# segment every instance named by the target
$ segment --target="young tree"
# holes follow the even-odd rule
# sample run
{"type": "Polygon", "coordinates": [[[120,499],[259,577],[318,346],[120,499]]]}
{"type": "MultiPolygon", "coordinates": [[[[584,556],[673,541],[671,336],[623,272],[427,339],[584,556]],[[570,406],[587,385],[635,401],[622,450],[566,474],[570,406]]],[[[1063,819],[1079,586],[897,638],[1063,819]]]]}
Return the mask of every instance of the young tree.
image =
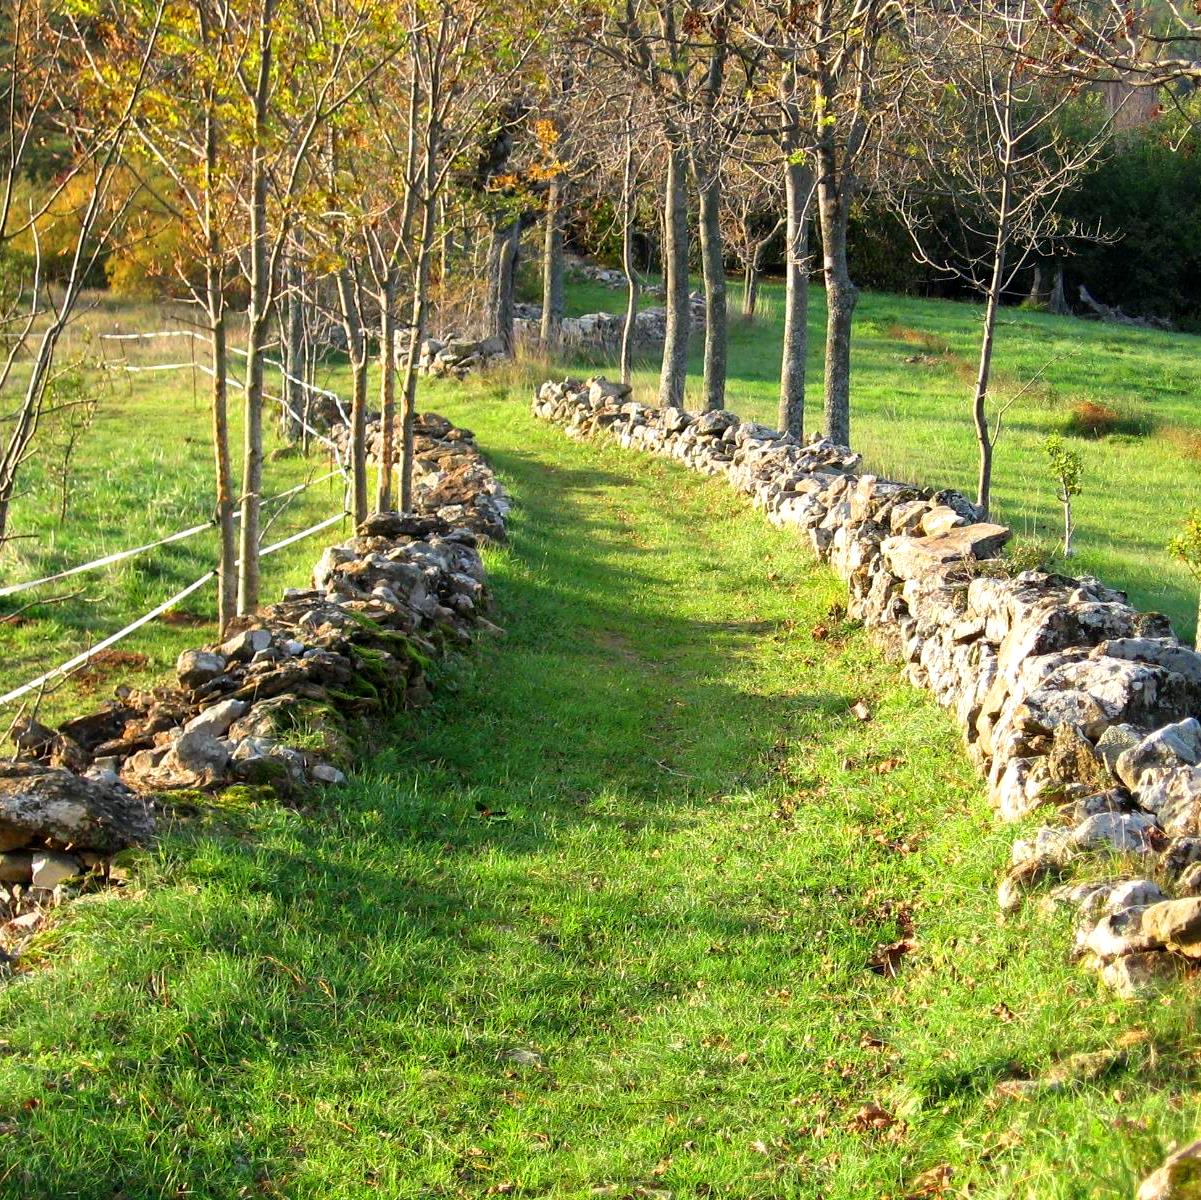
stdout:
{"type": "MultiPolygon", "coordinates": [[[[34,450],[59,343],[74,314],[84,285],[119,225],[130,194],[117,188],[123,154],[139,101],[152,82],[165,0],[148,0],[140,37],[123,42],[107,39],[44,0],[17,0],[0,21],[0,267],[9,277],[0,281],[0,393],[11,412],[0,445],[0,545],[4,542],[21,469],[34,450]],[[52,295],[45,277],[41,224],[69,188],[82,198],[72,213],[64,277],[52,295]],[[26,178],[45,141],[58,136],[68,148],[66,160],[40,196],[18,212],[18,185],[26,178]],[[32,269],[24,274],[9,253],[20,236],[32,243],[32,269]]],[[[113,15],[105,6],[96,16],[96,28],[103,29],[113,15]]]]}
{"type": "Polygon", "coordinates": [[[766,117],[761,132],[775,143],[777,170],[783,183],[786,287],[778,427],[798,439],[804,434],[808,341],[808,303],[810,276],[809,237],[810,215],[816,180],[813,167],[818,125],[802,91],[810,84],[808,74],[815,28],[806,15],[780,0],[755,0],[744,12],[744,38],[766,52],[764,97],[766,117]]]}
{"type": "Polygon", "coordinates": [[[878,51],[893,9],[887,0],[814,0],[812,35],[797,66],[812,82],[816,141],[816,187],[822,243],[827,310],[824,391],[824,434],[838,443],[850,445],[851,326],[859,292],[851,277],[848,258],[848,230],[852,202],[858,189],[860,164],[888,90],[887,75],[878,51]]]}
{"type": "Polygon", "coordinates": [[[986,516],[990,508],[994,445],[999,429],[988,413],[997,317],[1002,300],[1032,257],[1083,233],[1058,220],[1056,205],[1064,193],[1096,159],[1108,141],[1107,122],[1068,121],[1081,102],[1076,86],[1030,70],[1029,63],[1046,48],[1047,39],[1036,9],[1027,0],[977,7],[951,23],[939,6],[910,10],[910,44],[922,68],[896,121],[900,151],[881,171],[923,261],[980,289],[985,306],[971,411],[979,455],[977,505],[986,516]],[[956,216],[950,236],[932,205],[950,206],[956,216]]]}
{"type": "Polygon", "coordinates": [[[742,317],[749,321],[755,318],[764,254],[785,227],[787,218],[784,212],[783,174],[773,169],[774,163],[761,162],[750,147],[747,158],[733,160],[727,168],[727,181],[723,196],[723,234],[725,243],[742,268],[743,282],[742,317]]]}
{"type": "Polygon", "coordinates": [[[1056,497],[1063,509],[1064,527],[1062,554],[1065,559],[1072,557],[1075,526],[1072,508],[1072,498],[1080,493],[1083,468],[1082,458],[1078,451],[1068,448],[1060,435],[1053,435],[1045,441],[1045,451],[1051,476],[1056,486],[1056,497]]]}
{"type": "MultiPolygon", "coordinates": [[[[1201,509],[1196,509],[1191,512],[1183,523],[1179,533],[1170,540],[1167,547],[1170,555],[1185,566],[1198,584],[1201,585],[1201,509]]],[[[1197,617],[1197,631],[1194,637],[1194,643],[1201,650],[1201,601],[1199,599],[1197,617]]]]}
{"type": "MultiPolygon", "coordinates": [[[[233,200],[240,183],[240,167],[230,146],[226,119],[231,103],[230,79],[241,44],[230,8],[204,0],[169,9],[160,83],[145,94],[136,111],[136,143],[131,149],[131,161],[136,165],[143,159],[169,180],[170,194],[163,196],[181,233],[181,254],[175,265],[180,279],[204,312],[210,344],[210,395],[215,482],[215,513],[218,529],[218,627],[223,632],[237,613],[237,547],[234,486],[228,412],[227,278],[233,256],[231,240],[237,236],[233,200]],[[195,265],[201,265],[201,282],[197,285],[195,265]]],[[[137,10],[126,13],[135,23],[137,10]]]]}
{"type": "Polygon", "coordinates": [[[280,268],[296,217],[299,194],[311,180],[311,156],[328,124],[402,51],[405,25],[397,22],[392,0],[248,0],[242,28],[245,48],[234,73],[240,101],[237,107],[248,158],[247,237],[243,252],[243,268],[249,287],[238,611],[242,615],[257,608],[260,583],[259,554],[263,451],[264,356],[269,323],[278,291],[280,268]]]}

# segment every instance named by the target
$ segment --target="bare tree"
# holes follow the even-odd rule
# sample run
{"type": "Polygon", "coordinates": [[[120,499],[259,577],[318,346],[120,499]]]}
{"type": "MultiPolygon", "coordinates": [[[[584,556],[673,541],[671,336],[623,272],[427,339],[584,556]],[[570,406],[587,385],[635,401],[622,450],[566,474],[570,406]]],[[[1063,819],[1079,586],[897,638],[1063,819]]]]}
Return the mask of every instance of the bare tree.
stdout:
{"type": "Polygon", "coordinates": [[[1030,63],[1046,49],[1047,33],[1034,3],[1019,1],[978,7],[949,23],[941,6],[910,11],[910,42],[922,67],[905,110],[898,112],[901,152],[882,166],[881,179],[894,182],[893,195],[921,259],[947,275],[960,278],[982,291],[985,306],[971,414],[979,453],[977,505],[985,515],[990,507],[994,447],[1005,409],[989,416],[990,384],[998,313],[1003,297],[1033,256],[1086,231],[1066,227],[1055,212],[1058,200],[1103,151],[1110,131],[1107,120],[1095,120],[1090,130],[1077,120],[1070,135],[1063,121],[1070,107],[1079,105],[1078,87],[1030,69],[1030,63]],[[951,206],[956,219],[949,223],[935,219],[932,202],[951,206]]]}
{"type": "Polygon", "coordinates": [[[733,160],[728,166],[722,206],[723,233],[725,244],[741,266],[743,278],[742,317],[751,321],[755,316],[765,253],[785,227],[783,176],[772,161],[764,161],[752,146],[746,158],[733,160]]]}
{"type": "Polygon", "coordinates": [[[28,278],[10,280],[0,317],[0,397],[6,397],[20,374],[21,381],[0,452],[0,545],[5,539],[21,468],[33,452],[61,338],[73,317],[84,285],[119,225],[130,196],[116,187],[122,155],[140,99],[151,82],[165,0],[150,9],[144,37],[118,59],[104,62],[88,31],[40,0],[18,0],[9,15],[0,91],[0,254],[22,233],[31,239],[33,266],[28,278]],[[14,205],[17,188],[42,137],[65,122],[75,149],[68,167],[41,197],[18,214],[14,205]],[[46,280],[39,222],[68,191],[82,197],[73,213],[71,242],[63,279],[53,293],[46,280]],[[74,106],[89,114],[76,120],[74,106]]]}

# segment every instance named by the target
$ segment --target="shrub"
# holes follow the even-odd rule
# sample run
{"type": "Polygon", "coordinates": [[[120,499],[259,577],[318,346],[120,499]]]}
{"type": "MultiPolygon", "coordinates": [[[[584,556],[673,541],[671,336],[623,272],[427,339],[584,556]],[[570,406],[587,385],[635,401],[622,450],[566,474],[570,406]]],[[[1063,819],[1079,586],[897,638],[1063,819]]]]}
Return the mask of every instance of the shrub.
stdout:
{"type": "Polygon", "coordinates": [[[1116,435],[1143,437],[1151,433],[1152,423],[1146,415],[1126,410],[1119,410],[1098,402],[1085,400],[1073,405],[1066,430],[1072,436],[1098,438],[1116,435]]]}

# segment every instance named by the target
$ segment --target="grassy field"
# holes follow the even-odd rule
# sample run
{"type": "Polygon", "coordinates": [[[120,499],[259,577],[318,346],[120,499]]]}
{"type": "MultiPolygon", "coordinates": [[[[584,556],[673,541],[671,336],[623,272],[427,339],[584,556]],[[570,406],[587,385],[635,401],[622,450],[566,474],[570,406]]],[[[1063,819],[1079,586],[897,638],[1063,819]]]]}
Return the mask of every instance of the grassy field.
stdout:
{"type": "MultiPolygon", "coordinates": [[[[185,338],[133,343],[101,341],[101,334],[185,328],[171,308],[114,303],[101,298],[71,331],[61,361],[85,361],[84,384],[100,393],[96,421],[80,442],[71,476],[66,520],[60,522],[57,467],[61,438],[50,428],[22,477],[23,494],[14,506],[9,530],[14,536],[0,555],[0,576],[5,584],[43,576],[205,521],[213,512],[213,473],[206,377],[199,371],[125,373],[120,366],[191,362],[192,353],[185,338]],[[104,359],[111,370],[94,369],[104,359]]],[[[112,566],[0,600],[0,648],[0,691],[16,686],[95,643],[180,590],[214,566],[217,538],[211,531],[112,566]]],[[[177,610],[118,644],[42,702],[41,714],[49,718],[78,712],[81,700],[106,698],[117,683],[158,684],[181,650],[213,639],[214,584],[189,597],[177,610]]],[[[265,545],[302,530],[342,508],[343,489],[337,477],[268,508],[265,545]]],[[[303,459],[282,443],[274,413],[269,411],[265,493],[272,496],[332,469],[323,452],[303,459]]],[[[263,596],[275,600],[283,587],[305,584],[321,543],[301,542],[264,560],[263,596]]],[[[234,446],[241,445],[240,396],[231,395],[234,446]]],[[[198,346],[197,359],[207,363],[207,352],[198,346]]]]}
{"type": "MultiPolygon", "coordinates": [[[[1186,637],[1195,627],[1195,586],[1184,568],[1168,559],[1163,544],[1196,498],[1201,460],[1201,340],[1118,328],[1009,310],[1003,316],[998,354],[1002,392],[1012,393],[1039,370],[1044,374],[1012,411],[998,457],[996,512],[1026,539],[1049,544],[1058,531],[1059,512],[1041,462],[1043,437],[1068,426],[1074,405],[1087,400],[1112,406],[1139,432],[1075,440],[1085,458],[1084,493],[1077,499],[1079,553],[1069,566],[1127,588],[1138,604],[1167,612],[1186,637]]],[[[28,467],[11,526],[17,536],[0,554],[0,575],[6,583],[37,577],[204,520],[210,514],[212,493],[208,415],[202,373],[126,373],[116,370],[84,373],[100,395],[99,415],[77,451],[66,522],[59,521],[53,432],[28,467]]],[[[971,489],[975,449],[964,416],[978,313],[969,305],[868,295],[857,310],[853,433],[870,469],[890,476],[971,489]]],[[[211,532],[105,570],[0,601],[0,690],[17,685],[93,643],[188,584],[212,565],[216,539],[211,532]]],[[[106,695],[119,681],[145,685],[160,680],[181,649],[211,639],[212,587],[196,594],[166,620],[147,626],[42,701],[41,715],[52,720],[106,695]]],[[[170,306],[129,305],[101,298],[72,332],[64,358],[92,362],[124,355],[132,365],[188,361],[191,353],[182,338],[143,343],[101,343],[99,334],[182,327],[170,306]]],[[[732,323],[729,405],[746,416],[773,422],[781,332],[779,287],[767,284],[758,321],[732,323]]],[[[270,538],[295,532],[338,510],[342,492],[336,480],[316,486],[288,504],[271,527],[270,538]]],[[[299,459],[279,443],[272,421],[267,493],[281,491],[330,469],[324,454],[299,459]]],[[[317,546],[304,541],[265,561],[264,597],[306,581],[317,546]]],[[[578,282],[568,290],[572,312],[620,308],[621,292],[578,282]]],[[[822,294],[814,291],[811,428],[820,412],[822,294]]],[[[652,393],[658,367],[645,362],[637,378],[642,391],[652,393]]],[[[425,390],[424,406],[439,408],[449,390],[434,383],[425,390]]],[[[324,382],[346,391],[345,370],[334,364],[324,382]]],[[[699,388],[699,344],[694,349],[693,397],[699,388]]],[[[565,362],[555,369],[596,370],[595,364],[565,362]]],[[[241,436],[234,397],[235,446],[241,436]]]]}
{"type": "Polygon", "coordinates": [[[1033,917],[998,923],[992,887],[1013,831],[994,828],[947,719],[838,617],[841,586],[790,536],[772,530],[724,487],[666,464],[568,442],[498,386],[439,389],[439,408],[472,427],[517,499],[510,548],[487,555],[504,635],[446,674],[434,708],[379,735],[387,745],[344,787],[303,812],[229,796],[202,820],[179,825],[136,867],[130,888],[67,908],[0,994],[0,1194],[31,1198],[460,1197],[824,1200],[972,1195],[975,1200],[1125,1198],[1173,1138],[1192,1136],[1201,1117],[1196,989],[1134,1010],[1119,1008],[1065,959],[1066,931],[1033,917]],[[849,711],[861,699],[873,713],[865,723],[849,711]]]}
{"type": "MultiPolygon", "coordinates": [[[[1182,636],[1192,637],[1196,624],[1197,586],[1184,567],[1170,559],[1164,545],[1190,509],[1201,505],[1201,338],[1116,327],[1010,308],[1001,314],[996,355],[998,398],[1011,398],[1038,377],[1007,415],[995,465],[994,516],[1054,554],[1063,521],[1045,466],[1044,440],[1051,432],[1064,432],[1084,457],[1083,491],[1076,501],[1078,554],[1064,568],[1073,574],[1093,574],[1128,591],[1139,606],[1168,613],[1182,636]],[[1072,436],[1072,409],[1083,403],[1100,404],[1116,412],[1125,431],[1104,437],[1072,436]]],[[[853,351],[852,438],[868,469],[891,478],[958,488],[974,496],[976,453],[968,406],[978,349],[979,308],[962,303],[865,294],[856,312],[853,351]]],[[[731,319],[729,407],[746,417],[775,424],[782,331],[783,287],[768,283],[759,318],[751,324],[731,319]]],[[[809,429],[820,428],[824,293],[812,292],[809,429]]],[[[572,313],[621,308],[621,292],[591,284],[575,286],[569,296],[572,313]]],[[[636,379],[642,393],[653,397],[659,366],[646,362],[636,379]]],[[[700,338],[694,338],[691,401],[700,400],[700,338]]],[[[593,369],[586,363],[568,363],[568,368],[593,369]]]]}

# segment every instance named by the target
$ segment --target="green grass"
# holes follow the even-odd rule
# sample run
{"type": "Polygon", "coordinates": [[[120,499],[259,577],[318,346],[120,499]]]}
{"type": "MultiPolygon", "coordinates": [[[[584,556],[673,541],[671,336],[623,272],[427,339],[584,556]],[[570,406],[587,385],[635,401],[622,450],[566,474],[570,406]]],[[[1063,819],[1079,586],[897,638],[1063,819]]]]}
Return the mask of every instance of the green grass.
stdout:
{"type": "MultiPolygon", "coordinates": [[[[66,521],[59,520],[52,434],[43,438],[21,477],[23,494],[14,506],[9,531],[15,537],[0,552],[0,575],[6,584],[37,578],[202,522],[213,513],[213,468],[206,377],[198,372],[138,373],[92,370],[85,377],[101,393],[96,420],[77,451],[66,521]]],[[[13,624],[0,624],[0,692],[34,678],[159,604],[214,566],[217,546],[216,532],[208,532],[108,567],[0,600],[0,614],[16,614],[13,624]]],[[[50,720],[79,713],[81,704],[105,698],[117,684],[159,684],[181,650],[214,639],[215,583],[181,604],[176,623],[156,621],[107,652],[107,657],[45,698],[39,715],[50,720]]],[[[140,364],[191,361],[187,341],[177,338],[141,343],[101,343],[98,334],[181,328],[167,310],[100,299],[72,329],[60,360],[140,364]]],[[[263,520],[278,512],[265,538],[266,544],[300,531],[342,508],[342,484],[337,478],[316,485],[287,503],[270,505],[263,520]]],[[[332,469],[323,452],[306,458],[292,454],[278,436],[277,410],[268,409],[265,493],[270,496],[332,469]]],[[[273,601],[284,587],[305,585],[321,543],[305,540],[264,560],[262,595],[273,601]]],[[[231,388],[232,442],[241,447],[241,395],[231,388]]],[[[197,347],[198,361],[207,362],[207,351],[197,347]]]]}
{"type": "MultiPolygon", "coordinates": [[[[1012,410],[998,453],[995,515],[1013,526],[1021,538],[1053,549],[1060,516],[1044,466],[1042,442],[1049,432],[1069,429],[1073,404],[1086,399],[1114,408],[1148,434],[1071,440],[1084,453],[1084,492],[1076,501],[1078,556],[1065,566],[1074,573],[1091,573],[1128,590],[1137,605],[1166,612],[1186,638],[1195,630],[1196,586],[1185,568],[1168,557],[1164,545],[1195,500],[1201,451],[1201,341],[1194,337],[1143,332],[1011,310],[1003,313],[998,350],[1000,394],[1009,395],[1045,367],[1039,380],[1012,410]]],[[[213,507],[208,422],[203,375],[110,373],[102,384],[99,416],[78,453],[68,521],[58,522],[54,481],[46,469],[49,442],[27,468],[10,531],[20,536],[0,551],[0,575],[6,583],[36,577],[204,520],[213,507]]],[[[853,437],[870,470],[894,477],[972,491],[976,452],[965,414],[979,313],[970,305],[867,294],[856,313],[853,437]]],[[[15,686],[85,648],[174,593],[213,565],[216,537],[207,534],[112,568],[0,601],[0,616],[36,603],[0,629],[0,691],[15,686]]],[[[159,683],[181,649],[213,639],[211,586],[182,605],[183,624],[156,622],[122,643],[108,658],[44,698],[39,715],[52,722],[104,697],[119,683],[159,683]]],[[[780,286],[768,283],[763,290],[761,317],[752,324],[732,319],[729,406],[744,415],[774,423],[781,333],[780,286]]],[[[101,332],[143,331],[178,325],[171,306],[133,305],[101,297],[71,333],[63,358],[99,359],[101,332]]],[[[303,494],[272,527],[271,537],[295,533],[336,510],[341,493],[334,480],[303,494]]],[[[317,546],[304,541],[265,561],[263,596],[306,583],[317,546]]],[[[329,468],[324,454],[268,461],[266,491],[276,493],[329,468]]],[[[823,295],[815,288],[812,301],[809,426],[820,419],[823,295]]],[[[104,345],[109,360],[124,352],[134,364],[188,360],[185,341],[104,345]]],[[[571,313],[622,308],[621,290],[576,282],[567,290],[571,313]]],[[[644,394],[653,393],[658,364],[644,361],[636,379],[644,394]]],[[[344,369],[334,364],[322,381],[347,391],[344,369]]],[[[448,391],[432,384],[421,403],[437,409],[448,391]]],[[[691,396],[699,395],[700,345],[695,339],[691,396]]],[[[240,447],[240,406],[234,393],[234,448],[240,447]]],[[[270,419],[269,448],[280,448],[270,419]]],[[[558,368],[597,369],[580,361],[558,368]]]]}
{"type": "Polygon", "coordinates": [[[842,588],[791,536],[772,530],[723,486],[664,463],[571,442],[532,419],[499,378],[492,386],[439,388],[436,406],[472,429],[518,500],[510,548],[487,555],[504,635],[445,672],[434,707],[380,735],[389,744],[310,811],[289,811],[239,795],[205,821],[179,825],[137,869],[129,889],[70,907],[36,943],[27,971],[0,992],[0,1194],[27,1197],[451,1197],[850,1198],[916,1195],[921,1172],[949,1164],[954,1192],[979,1199],[1125,1197],[1171,1139],[1191,1136],[1200,1117],[1195,987],[1145,1007],[1121,1009],[1065,959],[1066,931],[1031,916],[1000,924],[991,891],[1013,831],[994,828],[949,721],[837,614],[842,588]],[[1141,1032],[1106,1074],[1024,1102],[996,1097],[998,1080],[1041,1073],[1071,1054],[1106,1047],[1133,1021],[1141,1032]],[[914,939],[894,979],[867,969],[879,945],[914,939]],[[898,1118],[889,1129],[861,1132],[855,1114],[874,1103],[898,1118]],[[537,1053],[540,1066],[512,1062],[512,1050],[537,1053]],[[874,716],[861,723],[849,711],[862,698],[874,716]]]}
{"type": "MultiPolygon", "coordinates": [[[[995,468],[994,517],[1011,525],[1021,538],[1055,548],[1063,519],[1047,474],[1043,442],[1053,432],[1071,433],[1073,407],[1081,401],[1104,404],[1139,432],[1100,438],[1071,438],[1084,457],[1083,493],[1076,499],[1077,555],[1062,567],[1075,574],[1092,574],[1128,591],[1138,606],[1168,613],[1182,637],[1196,629],[1196,585],[1184,566],[1170,559],[1164,546],[1197,500],[1201,469],[1201,338],[1110,326],[1022,310],[1003,310],[998,328],[996,396],[1009,399],[1038,377],[1006,417],[995,468]]],[[[980,307],[969,304],[866,293],[856,310],[853,348],[852,439],[870,471],[901,480],[954,487],[974,495],[977,456],[968,408],[978,349],[980,307]]],[[[740,288],[732,286],[728,406],[748,418],[775,424],[782,333],[783,287],[766,283],[760,316],[750,324],[733,315],[740,301],[740,288]]],[[[815,287],[811,299],[808,429],[820,428],[825,293],[815,287]]],[[[622,308],[622,292],[595,284],[579,284],[568,294],[571,313],[622,308]]],[[[653,396],[659,364],[644,362],[636,380],[642,395],[653,396]]],[[[694,338],[690,401],[700,402],[700,337],[694,338]]]]}

